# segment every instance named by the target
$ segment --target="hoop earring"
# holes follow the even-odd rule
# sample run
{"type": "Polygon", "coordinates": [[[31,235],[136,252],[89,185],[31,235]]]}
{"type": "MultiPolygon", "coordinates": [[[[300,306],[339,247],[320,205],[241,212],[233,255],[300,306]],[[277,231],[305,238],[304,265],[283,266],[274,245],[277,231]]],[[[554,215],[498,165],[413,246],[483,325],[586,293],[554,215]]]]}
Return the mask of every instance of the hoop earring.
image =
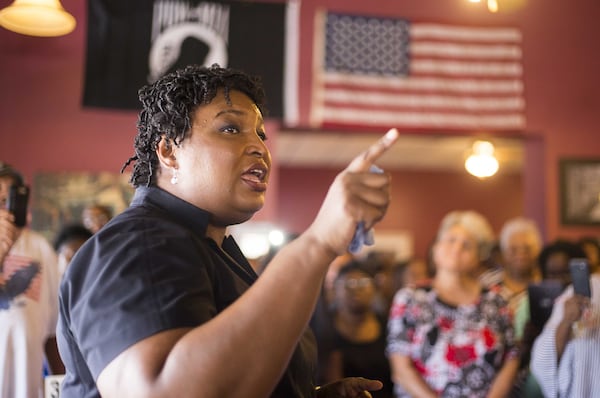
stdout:
{"type": "Polygon", "coordinates": [[[178,169],[173,169],[173,172],[171,180],[170,179],[171,184],[176,185],[178,182],[178,169]]]}

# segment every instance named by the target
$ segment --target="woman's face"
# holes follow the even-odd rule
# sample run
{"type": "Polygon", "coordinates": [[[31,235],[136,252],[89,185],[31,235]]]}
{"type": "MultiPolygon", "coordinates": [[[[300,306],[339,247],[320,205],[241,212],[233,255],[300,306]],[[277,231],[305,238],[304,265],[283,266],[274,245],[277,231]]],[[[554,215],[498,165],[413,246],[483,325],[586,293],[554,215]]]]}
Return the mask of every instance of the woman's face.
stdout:
{"type": "Polygon", "coordinates": [[[470,273],[479,266],[478,244],[476,240],[465,228],[460,225],[454,225],[444,232],[440,237],[434,247],[434,260],[438,272],[442,270],[465,273],[470,273]]]}
{"type": "MultiPolygon", "coordinates": [[[[177,162],[178,174],[178,184],[166,183],[168,190],[183,199],[213,214],[211,224],[219,226],[225,226],[245,221],[263,206],[268,182],[271,163],[270,153],[265,144],[264,124],[261,112],[249,97],[238,91],[230,91],[230,104],[228,104],[221,89],[209,104],[199,106],[192,116],[192,126],[189,134],[174,151],[177,162]]],[[[171,170],[166,169],[162,171],[170,178],[171,170]]]]}

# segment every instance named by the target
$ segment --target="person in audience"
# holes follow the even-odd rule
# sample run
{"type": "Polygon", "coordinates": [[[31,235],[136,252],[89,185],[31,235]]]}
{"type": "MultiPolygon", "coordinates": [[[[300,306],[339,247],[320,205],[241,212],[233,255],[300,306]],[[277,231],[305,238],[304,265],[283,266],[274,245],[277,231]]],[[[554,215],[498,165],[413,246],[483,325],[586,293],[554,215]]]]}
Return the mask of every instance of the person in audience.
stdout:
{"type": "Polygon", "coordinates": [[[546,398],[562,397],[596,398],[600,389],[600,316],[600,275],[597,271],[590,275],[591,298],[586,297],[575,294],[571,284],[555,302],[552,312],[541,333],[535,340],[531,354],[530,369],[546,398]]]}
{"type": "MultiPolygon", "coordinates": [[[[535,379],[529,370],[529,365],[532,345],[544,326],[531,321],[531,305],[529,301],[537,299],[527,294],[517,309],[515,316],[515,336],[520,341],[521,353],[520,379],[518,387],[519,395],[528,398],[543,398],[543,394],[535,379]]],[[[582,249],[576,244],[568,240],[558,239],[544,246],[538,257],[538,262],[542,278],[541,283],[551,287],[550,291],[553,295],[555,291],[551,284],[557,284],[564,288],[571,282],[569,267],[569,261],[574,258],[581,257],[585,255],[582,249]]],[[[538,302],[534,308],[538,308],[538,313],[544,308],[549,308],[546,302],[550,298],[546,295],[536,298],[544,302],[538,302]]],[[[557,289],[556,293],[561,292],[557,289]]]]}
{"type": "Polygon", "coordinates": [[[472,211],[452,211],[443,218],[433,248],[433,257],[436,267],[436,272],[429,286],[402,288],[395,296],[389,315],[387,351],[391,365],[396,397],[506,397],[512,388],[519,363],[518,348],[515,342],[511,314],[504,299],[497,293],[482,286],[474,271],[479,267],[481,260],[487,257],[490,245],[493,241],[493,232],[487,220],[479,213],[472,211]]]}
{"type": "MultiPolygon", "coordinates": [[[[501,229],[499,242],[502,253],[503,265],[498,282],[483,282],[498,291],[506,300],[511,310],[514,314],[527,294],[527,285],[540,279],[537,259],[542,247],[541,235],[535,221],[526,218],[518,217],[507,221],[501,229]]],[[[483,280],[487,279],[482,276],[483,280]]]]}
{"type": "Polygon", "coordinates": [[[57,234],[54,241],[53,246],[58,256],[58,262],[59,274],[62,276],[75,253],[93,234],[91,231],[81,224],[69,224],[62,227],[57,234]]]}
{"type": "Polygon", "coordinates": [[[58,313],[58,289],[59,279],[56,254],[45,238],[27,227],[19,227],[15,225],[13,215],[5,208],[11,186],[23,184],[24,180],[19,172],[6,163],[0,161],[0,348],[0,397],[28,398],[41,396],[44,358],[46,357],[52,373],[59,374],[63,373],[63,367],[56,346],[55,331],[58,313]]]}
{"type": "Polygon", "coordinates": [[[386,317],[395,291],[393,276],[394,277],[396,263],[395,259],[396,253],[392,251],[376,250],[372,250],[367,253],[363,261],[364,265],[373,275],[375,286],[375,296],[373,304],[376,312],[386,317]]]}
{"type": "Polygon", "coordinates": [[[375,283],[371,269],[359,261],[353,261],[344,265],[339,271],[333,285],[333,341],[324,372],[326,383],[345,377],[354,376],[361,376],[382,381],[383,389],[372,393],[374,398],[392,398],[393,385],[390,376],[390,366],[385,354],[386,330],[386,319],[375,312],[373,305],[376,291],[375,283]]]}
{"type": "Polygon", "coordinates": [[[487,286],[497,283],[502,280],[503,264],[502,251],[499,242],[496,242],[492,244],[488,257],[482,260],[479,267],[476,271],[476,275],[479,277],[481,282],[487,286]]]}
{"type": "Polygon", "coordinates": [[[408,286],[414,286],[428,282],[431,276],[430,268],[426,261],[416,258],[412,258],[402,261],[396,261],[382,269],[381,266],[376,269],[374,278],[377,289],[377,296],[375,302],[375,311],[387,318],[392,301],[396,292],[402,288],[408,286]]]}
{"type": "Polygon", "coordinates": [[[107,206],[94,203],[84,207],[82,211],[82,222],[84,226],[93,233],[95,233],[107,223],[113,216],[112,210],[107,206]]]}
{"type": "Polygon", "coordinates": [[[315,376],[317,384],[325,384],[328,379],[326,372],[330,354],[333,349],[335,337],[335,332],[333,323],[334,303],[334,282],[337,275],[342,266],[355,260],[354,254],[347,252],[336,257],[330,264],[327,270],[322,286],[321,293],[318,298],[315,308],[309,322],[310,329],[314,333],[318,349],[317,364],[315,371],[315,376]]]}
{"type": "Polygon", "coordinates": [[[247,221],[263,206],[271,164],[263,118],[264,94],[258,81],[241,72],[217,66],[207,67],[192,65],[169,74],[140,90],[142,110],[139,116],[134,156],[124,165],[135,162],[131,179],[136,191],[130,207],[112,219],[78,250],[64,275],[60,290],[59,347],[67,368],[61,398],[89,396],[116,397],[331,397],[354,398],[370,396],[368,391],[382,388],[382,382],[358,377],[346,378],[315,388],[316,349],[313,337],[307,326],[328,267],[335,257],[347,251],[360,222],[368,230],[384,216],[389,203],[390,175],[370,172],[371,165],[398,139],[394,129],[354,159],[334,180],[316,217],[305,232],[282,248],[258,277],[226,230],[228,226],[247,221]]]}
{"type": "Polygon", "coordinates": [[[400,263],[395,267],[394,284],[395,291],[394,293],[404,287],[413,287],[428,283],[432,277],[428,264],[422,259],[414,257],[400,263]]]}
{"type": "Polygon", "coordinates": [[[594,273],[600,270],[600,244],[597,238],[590,236],[583,236],[578,241],[579,246],[583,249],[588,260],[591,272],[594,273]]]}

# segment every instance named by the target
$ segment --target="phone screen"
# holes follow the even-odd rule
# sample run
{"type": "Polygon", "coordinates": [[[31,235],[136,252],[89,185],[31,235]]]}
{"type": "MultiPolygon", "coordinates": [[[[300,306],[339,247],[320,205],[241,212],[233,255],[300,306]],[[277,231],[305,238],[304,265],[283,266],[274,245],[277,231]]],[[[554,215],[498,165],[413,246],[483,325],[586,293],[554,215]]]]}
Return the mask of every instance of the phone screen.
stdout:
{"type": "Polygon", "coordinates": [[[18,186],[13,185],[10,189],[8,198],[6,204],[8,211],[13,214],[15,219],[14,222],[16,226],[21,227],[25,227],[27,220],[27,210],[29,195],[29,187],[24,185],[18,186]]]}
{"type": "Polygon", "coordinates": [[[570,260],[569,264],[572,280],[574,290],[575,294],[587,297],[591,297],[590,279],[589,266],[587,259],[583,258],[575,258],[570,260]]]}

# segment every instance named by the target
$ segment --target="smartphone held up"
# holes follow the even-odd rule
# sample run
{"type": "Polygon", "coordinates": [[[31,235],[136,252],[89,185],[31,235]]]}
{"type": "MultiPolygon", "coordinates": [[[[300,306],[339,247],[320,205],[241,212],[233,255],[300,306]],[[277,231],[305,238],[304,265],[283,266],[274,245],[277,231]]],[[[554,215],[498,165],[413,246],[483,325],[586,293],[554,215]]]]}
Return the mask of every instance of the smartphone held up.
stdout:
{"type": "Polygon", "coordinates": [[[27,215],[29,195],[29,187],[26,185],[14,185],[10,187],[8,198],[6,202],[6,207],[9,212],[14,215],[14,222],[16,226],[20,227],[24,227],[27,222],[27,215]]]}
{"type": "Polygon", "coordinates": [[[590,274],[588,260],[585,258],[574,258],[570,260],[569,265],[572,281],[573,286],[575,294],[580,295],[586,297],[591,297],[590,278],[590,274]]]}

